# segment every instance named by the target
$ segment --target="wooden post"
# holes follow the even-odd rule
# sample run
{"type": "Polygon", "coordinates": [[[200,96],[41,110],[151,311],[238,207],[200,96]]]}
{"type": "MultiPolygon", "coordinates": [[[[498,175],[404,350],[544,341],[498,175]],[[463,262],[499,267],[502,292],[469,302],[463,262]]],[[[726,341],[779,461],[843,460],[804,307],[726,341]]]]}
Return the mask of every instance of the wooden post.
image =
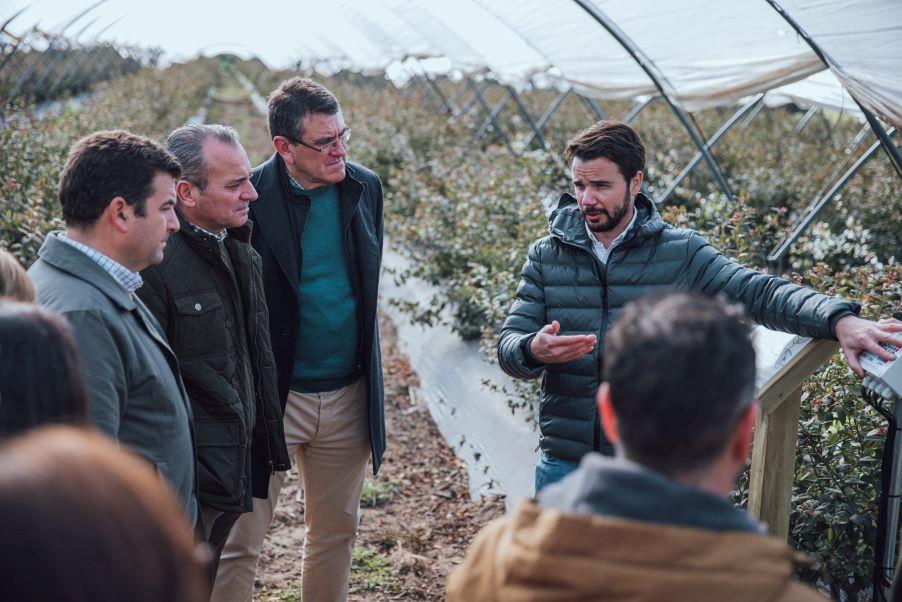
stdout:
{"type": "Polygon", "coordinates": [[[759,417],[754,437],[749,487],[748,510],[752,516],[765,523],[770,534],[784,540],[788,535],[791,496],[794,478],[799,417],[802,391],[800,387],[785,397],[783,402],[773,412],[766,414],[762,411],[759,417]]]}
{"type": "Polygon", "coordinates": [[[751,515],[766,524],[771,535],[784,539],[788,537],[790,508],[794,476],[802,385],[836,350],[839,345],[833,340],[812,340],[780,366],[778,370],[759,388],[758,395],[761,411],[754,436],[750,474],[748,510],[751,515]]]}

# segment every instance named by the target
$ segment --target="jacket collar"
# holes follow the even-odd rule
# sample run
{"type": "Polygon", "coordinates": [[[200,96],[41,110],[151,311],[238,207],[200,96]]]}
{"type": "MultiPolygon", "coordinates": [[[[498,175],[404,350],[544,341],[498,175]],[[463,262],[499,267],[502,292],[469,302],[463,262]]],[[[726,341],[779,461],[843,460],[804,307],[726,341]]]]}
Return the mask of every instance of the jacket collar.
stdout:
{"type": "MultiPolygon", "coordinates": [[[[299,277],[298,244],[293,235],[291,226],[292,222],[288,207],[289,197],[292,193],[287,180],[287,173],[284,162],[278,153],[274,153],[268,160],[253,170],[251,178],[260,196],[258,200],[251,204],[251,214],[258,230],[266,240],[284,274],[289,281],[296,284],[299,277]]],[[[366,187],[355,175],[355,167],[350,163],[346,163],[346,177],[337,185],[342,207],[342,217],[344,226],[350,222],[366,187]]]]}
{"type": "MultiPolygon", "coordinates": [[[[557,207],[551,214],[549,218],[549,231],[551,235],[567,243],[576,245],[592,250],[592,243],[586,230],[585,219],[579,209],[576,199],[568,193],[564,193],[560,198],[557,207]]],[[[655,205],[645,194],[640,192],[635,198],[635,209],[637,213],[635,226],[622,243],[626,244],[635,239],[643,240],[666,227],[659,214],[655,205]]]]}
{"type": "MultiPolygon", "coordinates": [[[[191,227],[190,222],[177,209],[176,213],[179,221],[180,227],[178,234],[184,237],[187,242],[193,246],[204,248],[212,248],[216,242],[216,238],[211,235],[198,231],[191,227]]],[[[249,218],[243,226],[236,228],[229,228],[223,242],[227,244],[230,239],[239,241],[245,243],[249,243],[253,224],[249,218]]]]}
{"type": "Polygon", "coordinates": [[[48,234],[38,253],[42,260],[55,267],[93,285],[118,305],[128,311],[132,311],[137,307],[134,299],[111,275],[84,253],[59,239],[60,231],[55,231],[48,234]]]}
{"type": "Polygon", "coordinates": [[[744,512],[736,508],[726,500],[704,491],[678,483],[657,472],[625,459],[605,457],[595,453],[585,455],[579,468],[559,483],[548,487],[539,497],[540,507],[558,509],[569,513],[600,515],[639,521],[706,529],[714,531],[737,531],[760,532],[764,529],[744,512]]]}

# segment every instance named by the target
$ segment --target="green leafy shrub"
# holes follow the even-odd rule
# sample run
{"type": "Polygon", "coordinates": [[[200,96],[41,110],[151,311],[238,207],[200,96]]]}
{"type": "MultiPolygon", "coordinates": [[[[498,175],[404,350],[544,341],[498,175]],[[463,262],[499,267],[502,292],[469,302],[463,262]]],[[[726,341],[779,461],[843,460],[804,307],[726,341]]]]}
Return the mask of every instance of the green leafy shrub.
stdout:
{"type": "Polygon", "coordinates": [[[125,129],[163,141],[170,131],[183,124],[199,107],[217,72],[217,61],[203,59],[182,65],[174,65],[162,71],[149,70],[98,85],[94,94],[79,106],[66,108],[61,113],[36,116],[30,106],[21,107],[0,125],[0,185],[3,201],[0,211],[0,245],[7,247],[26,267],[32,263],[46,233],[61,226],[56,193],[58,178],[69,149],[76,140],[90,132],[105,129],[125,129]]]}

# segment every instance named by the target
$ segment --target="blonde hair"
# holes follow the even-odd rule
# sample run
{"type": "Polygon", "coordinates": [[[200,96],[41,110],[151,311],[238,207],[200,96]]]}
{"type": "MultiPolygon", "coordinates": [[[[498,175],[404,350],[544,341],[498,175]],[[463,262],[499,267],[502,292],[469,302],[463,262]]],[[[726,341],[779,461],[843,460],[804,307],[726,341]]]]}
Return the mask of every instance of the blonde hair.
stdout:
{"type": "Polygon", "coordinates": [[[34,286],[31,280],[23,268],[12,254],[4,249],[0,248],[0,298],[7,297],[17,301],[33,303],[36,299],[36,294],[34,286]]]}

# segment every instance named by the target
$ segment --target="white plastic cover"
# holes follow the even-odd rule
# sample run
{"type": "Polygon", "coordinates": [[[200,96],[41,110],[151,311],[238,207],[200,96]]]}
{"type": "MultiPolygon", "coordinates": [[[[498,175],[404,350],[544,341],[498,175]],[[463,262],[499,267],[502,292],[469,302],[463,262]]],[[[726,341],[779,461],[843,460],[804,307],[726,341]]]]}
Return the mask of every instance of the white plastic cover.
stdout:
{"type": "MultiPolygon", "coordinates": [[[[656,86],[637,61],[589,12],[573,0],[459,0],[453,4],[436,0],[347,0],[345,4],[358,14],[359,29],[370,29],[370,37],[381,39],[386,58],[441,55],[450,59],[453,68],[471,74],[487,70],[507,83],[521,83],[537,73],[552,70],[582,94],[599,98],[622,99],[657,93],[656,86]]],[[[765,0],[737,0],[715,3],[704,0],[661,2],[657,0],[589,0],[591,8],[615,25],[656,76],[669,97],[689,111],[731,104],[760,91],[773,90],[772,101],[791,101],[853,111],[857,109],[835,78],[822,75],[806,80],[826,67],[786,20],[765,0]]],[[[864,104],[897,125],[902,121],[902,2],[896,0],[786,0],[780,3],[830,55],[837,78],[864,104]]]]}
{"type": "Polygon", "coordinates": [[[780,4],[826,54],[831,63],[831,69],[849,93],[865,106],[898,127],[902,127],[902,0],[781,0],[780,4]]]}

